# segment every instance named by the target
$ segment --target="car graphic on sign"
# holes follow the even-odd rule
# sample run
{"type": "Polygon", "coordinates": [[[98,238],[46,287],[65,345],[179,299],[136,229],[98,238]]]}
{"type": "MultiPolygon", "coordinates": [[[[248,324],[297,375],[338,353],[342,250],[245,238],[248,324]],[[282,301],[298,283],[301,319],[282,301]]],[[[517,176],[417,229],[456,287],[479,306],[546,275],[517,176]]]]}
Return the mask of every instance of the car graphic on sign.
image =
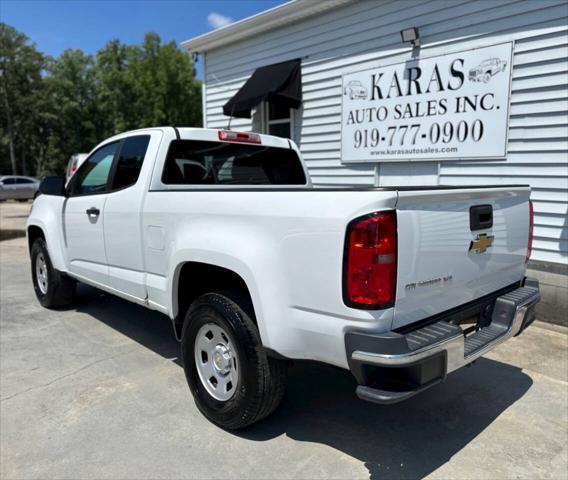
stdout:
{"type": "Polygon", "coordinates": [[[480,63],[479,65],[469,70],[469,80],[471,81],[488,83],[492,76],[493,76],[500,72],[504,71],[507,65],[507,62],[498,58],[489,58],[480,63]]]}
{"type": "Polygon", "coordinates": [[[352,80],[345,86],[344,91],[344,95],[348,95],[351,100],[358,99],[366,99],[368,95],[368,90],[362,85],[360,81],[352,80]]]}

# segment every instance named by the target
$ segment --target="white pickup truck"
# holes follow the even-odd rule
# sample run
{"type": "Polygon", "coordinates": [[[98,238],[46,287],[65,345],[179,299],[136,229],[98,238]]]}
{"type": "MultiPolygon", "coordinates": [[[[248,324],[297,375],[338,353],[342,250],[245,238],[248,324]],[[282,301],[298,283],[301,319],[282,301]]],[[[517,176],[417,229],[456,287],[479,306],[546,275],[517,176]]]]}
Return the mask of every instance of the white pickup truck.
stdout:
{"type": "Polygon", "coordinates": [[[314,360],[351,370],[358,382],[358,397],[381,404],[404,400],[443,380],[448,373],[469,364],[502,341],[518,334],[534,320],[534,305],[539,301],[539,282],[524,277],[532,240],[532,211],[529,186],[509,185],[479,187],[319,188],[312,186],[297,146],[289,140],[252,133],[204,129],[164,127],[134,131],[112,137],[96,147],[67,184],[64,177],[45,177],[27,224],[34,289],[41,304],[50,309],[72,301],[77,280],[168,315],[180,342],[187,381],[199,409],[213,422],[227,429],[243,428],[271,414],[283,397],[289,360],[314,360]]]}

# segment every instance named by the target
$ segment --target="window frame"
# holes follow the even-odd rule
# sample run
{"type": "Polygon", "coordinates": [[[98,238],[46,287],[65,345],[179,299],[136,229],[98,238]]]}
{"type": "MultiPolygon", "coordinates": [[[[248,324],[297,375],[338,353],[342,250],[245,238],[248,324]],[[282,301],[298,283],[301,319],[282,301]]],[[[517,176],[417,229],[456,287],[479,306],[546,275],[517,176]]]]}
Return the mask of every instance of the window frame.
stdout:
{"type": "Polygon", "coordinates": [[[290,137],[277,137],[280,138],[284,138],[294,140],[294,113],[292,108],[287,109],[289,114],[287,118],[276,119],[271,121],[269,116],[270,112],[270,103],[266,101],[261,103],[261,117],[262,133],[270,135],[270,126],[289,123],[290,125],[290,137]]]}
{"type": "Polygon", "coordinates": [[[146,133],[147,134],[130,135],[104,144],[91,153],[83,162],[79,168],[74,174],[66,188],[67,196],[70,197],[97,195],[112,193],[124,190],[135,186],[138,182],[140,178],[140,172],[135,183],[120,188],[112,189],[120,156],[125,143],[128,139],[145,136],[149,137],[148,145],[142,163],[143,166],[150,144],[152,138],[150,134],[146,133]],[[105,189],[97,192],[77,193],[73,191],[77,182],[78,174],[83,167],[87,164],[90,158],[102,149],[114,144],[118,144],[110,167],[105,189]]]}
{"type": "MultiPolygon", "coordinates": [[[[218,142],[218,140],[213,138],[176,138],[169,141],[165,149],[164,160],[159,166],[159,169],[155,169],[155,175],[158,171],[158,182],[156,186],[150,185],[149,192],[186,191],[267,191],[290,190],[304,190],[311,187],[311,181],[308,170],[302,159],[300,152],[296,149],[291,149],[296,155],[304,176],[304,183],[300,184],[178,184],[164,183],[163,178],[169,155],[174,142],[179,141],[193,141],[218,142]]],[[[277,149],[283,147],[273,147],[277,149]]]]}
{"type": "MultiPolygon", "coordinates": [[[[119,140],[120,144],[117,150],[117,154],[113,159],[113,161],[109,175],[109,180],[106,187],[108,191],[105,193],[112,193],[121,191],[135,186],[138,182],[140,178],[140,174],[149,148],[152,137],[149,133],[146,134],[130,135],[119,140]],[[112,188],[115,178],[121,153],[127,140],[137,137],[148,137],[148,142],[140,170],[136,182],[132,184],[118,188],[112,188]]],[[[87,158],[84,163],[88,160],[87,158]]]]}
{"type": "Polygon", "coordinates": [[[78,197],[100,195],[109,193],[109,188],[112,184],[113,174],[113,169],[122,147],[123,139],[112,141],[102,145],[90,154],[74,174],[66,188],[66,193],[69,198],[78,197]],[[83,192],[79,193],[74,191],[75,188],[78,181],[79,175],[78,175],[82,168],[86,168],[89,161],[92,157],[102,149],[114,144],[118,144],[112,160],[106,184],[104,190],[93,192],[83,192]]]}

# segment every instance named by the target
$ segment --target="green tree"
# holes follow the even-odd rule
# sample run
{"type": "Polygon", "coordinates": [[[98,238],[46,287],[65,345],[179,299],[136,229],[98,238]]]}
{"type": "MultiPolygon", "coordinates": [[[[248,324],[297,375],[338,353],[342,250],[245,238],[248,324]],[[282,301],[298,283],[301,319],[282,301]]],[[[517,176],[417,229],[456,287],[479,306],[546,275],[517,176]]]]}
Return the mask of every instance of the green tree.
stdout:
{"type": "Polygon", "coordinates": [[[0,23],[0,104],[2,105],[0,119],[0,171],[6,171],[10,169],[12,173],[28,173],[28,161],[42,151],[41,124],[44,119],[41,111],[37,109],[38,105],[44,97],[44,84],[42,75],[47,65],[48,59],[38,51],[25,35],[5,23],[0,23]]]}
{"type": "Polygon", "coordinates": [[[113,39],[93,57],[78,49],[65,51],[54,60],[39,53],[27,37],[6,24],[0,24],[0,101],[2,106],[0,120],[0,172],[27,173],[29,165],[37,176],[49,173],[63,174],[66,163],[72,154],[89,151],[99,142],[112,135],[128,130],[161,125],[201,126],[201,90],[191,58],[172,42],[163,44],[156,33],[147,34],[142,45],[125,45],[113,39]]]}
{"type": "Polygon", "coordinates": [[[196,126],[201,126],[201,84],[195,80],[195,69],[192,61],[188,55],[178,49],[174,42],[161,45],[159,36],[154,33],[150,33],[145,36],[144,42],[140,48],[131,51],[129,74],[134,88],[135,95],[138,100],[136,104],[141,126],[163,125],[196,126]]]}
{"type": "Polygon", "coordinates": [[[98,134],[103,132],[97,127],[100,122],[100,117],[97,101],[96,67],[93,57],[80,50],[66,50],[55,60],[51,63],[47,75],[44,80],[49,101],[48,109],[50,113],[50,130],[48,134],[48,157],[46,167],[48,171],[61,172],[70,156],[74,153],[89,151],[100,140],[98,134]]]}
{"type": "Polygon", "coordinates": [[[201,85],[195,78],[195,69],[190,56],[178,49],[174,42],[161,44],[160,37],[154,33],[148,33],[141,46],[124,46],[117,39],[108,43],[97,55],[97,61],[99,85],[99,105],[104,117],[107,135],[132,129],[163,125],[201,126],[201,85]]]}
{"type": "Polygon", "coordinates": [[[129,75],[129,58],[137,48],[124,45],[117,40],[113,40],[97,53],[97,66],[96,70],[97,82],[97,103],[100,118],[99,131],[102,138],[134,128],[138,125],[139,121],[135,116],[135,105],[138,100],[134,94],[131,75],[129,75]]]}

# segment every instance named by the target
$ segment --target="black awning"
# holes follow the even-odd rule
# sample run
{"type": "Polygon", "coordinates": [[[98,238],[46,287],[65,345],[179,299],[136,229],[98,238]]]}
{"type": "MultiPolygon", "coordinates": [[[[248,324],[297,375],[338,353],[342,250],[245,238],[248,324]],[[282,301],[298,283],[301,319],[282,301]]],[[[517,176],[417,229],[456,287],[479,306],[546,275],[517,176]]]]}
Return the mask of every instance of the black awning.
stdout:
{"type": "Polygon", "coordinates": [[[233,97],[223,106],[224,115],[243,118],[251,118],[251,109],[263,101],[278,105],[296,109],[300,106],[302,101],[301,82],[301,59],[289,61],[257,68],[252,75],[233,97]]]}

